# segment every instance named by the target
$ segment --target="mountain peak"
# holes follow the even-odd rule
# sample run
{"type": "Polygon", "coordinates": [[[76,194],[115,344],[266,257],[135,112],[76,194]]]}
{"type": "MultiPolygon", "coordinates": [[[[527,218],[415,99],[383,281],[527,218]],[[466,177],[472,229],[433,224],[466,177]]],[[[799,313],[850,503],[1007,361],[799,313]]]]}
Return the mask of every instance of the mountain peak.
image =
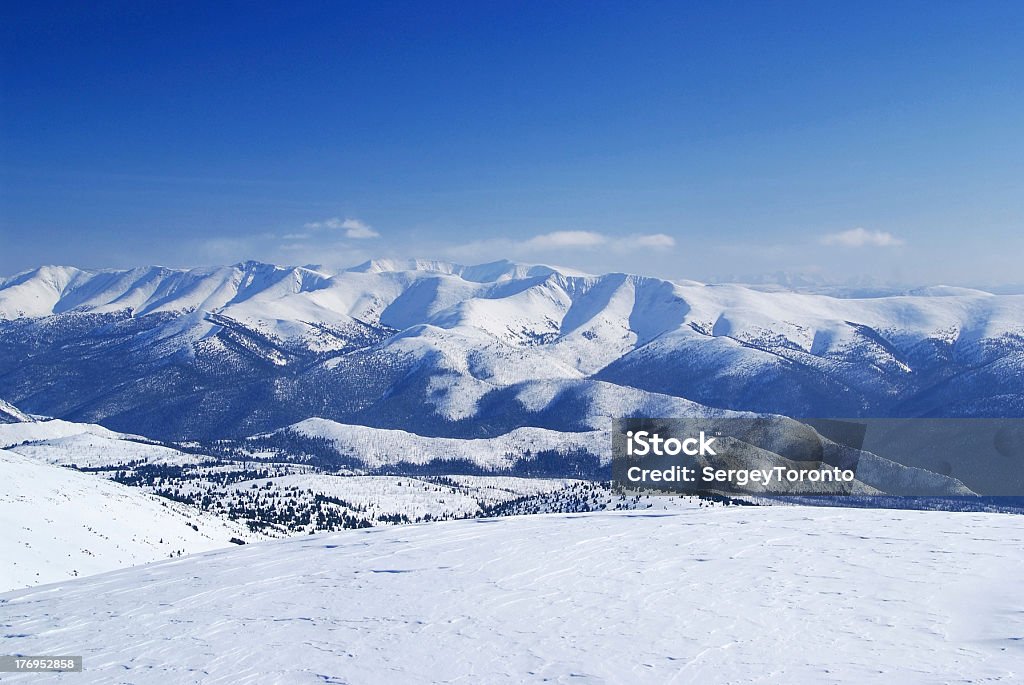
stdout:
{"type": "Polygon", "coordinates": [[[443,261],[412,258],[407,259],[397,258],[380,258],[368,260],[358,265],[347,269],[344,271],[359,273],[377,273],[411,271],[421,271],[448,274],[455,274],[465,267],[458,264],[443,261]]]}

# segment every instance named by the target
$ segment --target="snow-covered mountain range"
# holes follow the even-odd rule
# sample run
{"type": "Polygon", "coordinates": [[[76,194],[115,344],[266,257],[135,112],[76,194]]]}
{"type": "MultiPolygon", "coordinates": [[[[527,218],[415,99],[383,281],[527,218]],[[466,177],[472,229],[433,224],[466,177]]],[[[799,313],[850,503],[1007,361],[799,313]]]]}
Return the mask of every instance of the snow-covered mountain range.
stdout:
{"type": "Polygon", "coordinates": [[[444,437],[492,437],[526,426],[566,431],[607,429],[609,416],[705,415],[733,409],[807,416],[1024,416],[1024,296],[932,287],[908,295],[859,299],[664,280],[623,274],[594,275],[503,262],[469,267],[439,262],[380,260],[335,273],[249,262],[232,266],[186,270],[150,267],[122,271],[45,267],[0,280],[0,395],[30,412],[84,421],[163,439],[238,437],[277,429],[312,417],[444,437]]]}

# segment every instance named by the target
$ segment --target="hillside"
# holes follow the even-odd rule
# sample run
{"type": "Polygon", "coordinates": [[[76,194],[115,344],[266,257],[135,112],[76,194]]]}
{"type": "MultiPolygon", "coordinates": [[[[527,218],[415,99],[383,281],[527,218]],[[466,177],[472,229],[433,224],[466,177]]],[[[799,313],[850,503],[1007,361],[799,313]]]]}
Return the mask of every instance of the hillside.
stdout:
{"type": "Polygon", "coordinates": [[[244,526],[103,478],[48,464],[0,449],[0,527],[3,531],[4,563],[0,565],[0,588],[6,589],[54,582],[77,576],[84,576],[179,555],[229,546],[232,538],[251,541],[262,539],[244,526]]]}
{"type": "Polygon", "coordinates": [[[608,431],[593,431],[574,433],[524,427],[492,438],[458,439],[420,436],[406,431],[381,429],[342,424],[319,418],[311,418],[266,435],[252,438],[258,444],[280,444],[285,450],[297,438],[299,446],[309,445],[308,439],[318,440],[327,446],[326,456],[341,463],[351,463],[362,468],[377,468],[390,465],[418,466],[435,462],[459,462],[485,470],[501,470],[529,464],[546,455],[557,455],[558,459],[567,460],[570,455],[577,455],[577,461],[587,461],[594,468],[610,459],[610,437],[608,431]]]}

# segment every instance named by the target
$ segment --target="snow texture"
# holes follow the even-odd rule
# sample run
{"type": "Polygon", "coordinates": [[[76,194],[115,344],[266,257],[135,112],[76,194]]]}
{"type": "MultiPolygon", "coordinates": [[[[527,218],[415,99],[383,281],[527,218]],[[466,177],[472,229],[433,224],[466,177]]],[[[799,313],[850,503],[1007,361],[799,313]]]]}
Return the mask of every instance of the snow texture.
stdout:
{"type": "MultiPolygon", "coordinates": [[[[332,683],[861,683],[1020,682],[1024,672],[1024,590],[1019,582],[1024,546],[1024,517],[990,514],[834,509],[728,507],[661,513],[632,512],[499,518],[354,531],[258,544],[191,556],[0,596],[0,623],[5,654],[82,654],[85,672],[53,676],[49,683],[251,683],[292,685],[332,683]]],[[[7,682],[40,682],[37,674],[6,677],[7,682]]]]}

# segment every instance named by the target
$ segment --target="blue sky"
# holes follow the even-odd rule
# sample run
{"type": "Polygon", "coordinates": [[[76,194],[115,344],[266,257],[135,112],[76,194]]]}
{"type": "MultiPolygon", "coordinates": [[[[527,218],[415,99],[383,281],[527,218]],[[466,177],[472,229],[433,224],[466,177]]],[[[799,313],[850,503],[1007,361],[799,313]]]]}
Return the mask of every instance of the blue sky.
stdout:
{"type": "Polygon", "coordinates": [[[0,22],[2,61],[0,174],[0,273],[9,274],[47,262],[97,267],[158,263],[176,266],[255,260],[347,266],[374,256],[416,256],[476,263],[500,258],[703,280],[772,278],[777,271],[847,281],[870,279],[908,283],[1018,284],[1024,245],[1024,5],[1016,2],[744,3],[466,2],[120,3],[6,3],[0,22]]]}

